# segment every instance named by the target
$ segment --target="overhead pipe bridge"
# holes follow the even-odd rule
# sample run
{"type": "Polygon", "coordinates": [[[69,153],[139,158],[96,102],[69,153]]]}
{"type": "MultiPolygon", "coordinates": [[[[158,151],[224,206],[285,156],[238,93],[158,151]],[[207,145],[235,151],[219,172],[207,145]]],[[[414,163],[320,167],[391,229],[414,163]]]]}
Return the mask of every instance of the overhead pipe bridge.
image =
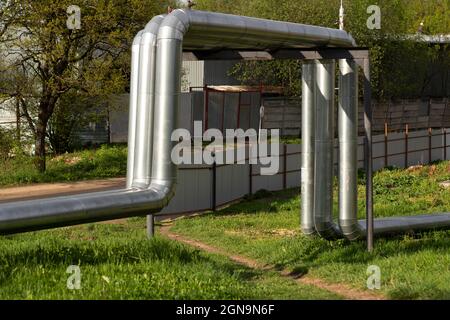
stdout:
{"type": "Polygon", "coordinates": [[[372,246],[372,230],[376,235],[426,229],[450,227],[450,213],[372,220],[372,206],[371,120],[369,62],[367,50],[360,50],[351,36],[343,30],[202,11],[177,9],[165,16],[156,16],[135,37],[132,48],[127,176],[126,189],[38,200],[15,202],[0,205],[0,235],[121,218],[159,213],[168,203],[175,192],[177,169],[171,160],[172,141],[171,136],[176,124],[181,84],[181,67],[183,56],[195,59],[304,59],[302,78],[303,93],[302,110],[302,191],[301,228],[305,234],[316,234],[329,239],[343,237],[354,240],[368,235],[369,250],[372,246]],[[362,66],[364,71],[366,145],[365,150],[366,182],[366,220],[357,220],[357,118],[358,66],[362,66]],[[332,218],[332,205],[334,125],[334,101],[336,60],[338,60],[339,78],[338,121],[339,151],[339,217],[337,225],[332,218]]]}

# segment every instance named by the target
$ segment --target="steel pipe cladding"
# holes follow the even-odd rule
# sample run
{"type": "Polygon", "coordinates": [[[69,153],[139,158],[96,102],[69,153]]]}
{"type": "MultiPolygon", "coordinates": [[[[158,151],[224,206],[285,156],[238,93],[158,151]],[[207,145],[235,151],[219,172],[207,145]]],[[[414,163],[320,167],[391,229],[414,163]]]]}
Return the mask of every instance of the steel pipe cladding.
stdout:
{"type": "Polygon", "coordinates": [[[133,170],[133,179],[132,186],[137,188],[149,186],[151,176],[152,154],[154,105],[155,101],[154,93],[155,89],[156,65],[156,40],[160,25],[164,18],[162,15],[155,17],[148,23],[143,32],[141,38],[139,52],[138,93],[137,102],[137,113],[135,125],[136,129],[135,146],[135,152],[133,170]]]}
{"type": "MultiPolygon", "coordinates": [[[[174,194],[178,170],[171,159],[172,146],[171,135],[177,124],[177,112],[180,98],[182,51],[196,50],[215,51],[225,49],[268,50],[284,48],[319,48],[328,47],[351,48],[356,45],[354,39],[343,30],[217,13],[178,9],[165,16],[156,16],[135,37],[132,46],[127,175],[127,189],[0,204],[0,234],[6,234],[142,215],[157,214],[166,206],[174,194]]],[[[333,222],[332,213],[334,129],[334,106],[335,60],[316,60],[303,64],[302,86],[303,90],[302,115],[302,189],[301,228],[306,235],[316,233],[330,240],[340,235],[352,240],[364,236],[364,227],[361,221],[357,221],[357,157],[357,65],[351,60],[341,60],[339,64],[340,76],[339,109],[338,113],[340,153],[339,196],[339,229],[333,222]]],[[[387,234],[432,228],[450,228],[450,213],[443,214],[379,219],[375,220],[375,234],[387,234]]]]}
{"type": "Polygon", "coordinates": [[[314,221],[316,230],[318,234],[325,238],[334,238],[336,235],[336,229],[334,225],[332,217],[333,207],[333,162],[334,140],[334,110],[335,106],[334,101],[335,79],[335,60],[316,60],[315,114],[315,147],[314,170],[315,174],[314,179],[314,221]]]}
{"type": "Polygon", "coordinates": [[[344,236],[350,240],[356,240],[361,234],[357,219],[357,171],[358,166],[357,159],[358,137],[358,65],[352,60],[341,59],[339,62],[339,92],[338,113],[339,159],[339,226],[344,236]]]}
{"type": "Polygon", "coordinates": [[[135,143],[136,135],[137,104],[138,90],[139,78],[140,62],[139,64],[140,56],[140,43],[143,31],[142,29],[135,37],[132,46],[131,70],[130,85],[129,113],[128,134],[128,139],[127,170],[126,187],[131,188],[133,180],[134,164],[135,143]]]}
{"type": "Polygon", "coordinates": [[[315,142],[315,81],[315,61],[304,61],[302,68],[302,124],[301,128],[302,132],[302,155],[301,178],[301,229],[304,234],[310,235],[315,233],[314,218],[314,160],[315,150],[314,146],[315,142]]]}

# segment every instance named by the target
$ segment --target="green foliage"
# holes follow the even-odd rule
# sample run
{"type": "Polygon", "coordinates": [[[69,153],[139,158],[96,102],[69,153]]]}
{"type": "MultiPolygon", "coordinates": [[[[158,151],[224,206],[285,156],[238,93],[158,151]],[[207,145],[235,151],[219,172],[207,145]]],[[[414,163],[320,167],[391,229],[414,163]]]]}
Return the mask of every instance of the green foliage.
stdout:
{"type": "Polygon", "coordinates": [[[338,296],[316,288],[300,285],[273,272],[256,271],[233,263],[227,259],[214,255],[206,254],[175,242],[158,237],[149,241],[145,234],[145,218],[133,218],[113,224],[93,224],[5,237],[0,237],[0,299],[312,299],[338,299],[338,296]],[[79,265],[81,273],[81,290],[68,290],[66,285],[69,275],[65,270],[71,265],[79,265]]]}
{"type": "Polygon", "coordinates": [[[47,159],[47,169],[45,173],[41,173],[34,167],[32,158],[24,155],[17,155],[13,159],[5,160],[0,162],[0,186],[26,184],[31,183],[50,182],[73,181],[103,178],[109,178],[121,176],[125,176],[126,172],[127,148],[120,145],[103,145],[98,149],[88,150],[57,156],[47,159]]]}
{"type": "Polygon", "coordinates": [[[80,0],[75,3],[81,10],[81,29],[68,28],[68,7],[75,4],[70,0],[55,1],[47,0],[38,1],[32,0],[10,1],[8,6],[0,8],[0,40],[2,57],[8,56],[8,60],[0,66],[0,96],[13,98],[19,102],[22,113],[35,136],[36,163],[40,171],[45,171],[45,136],[52,136],[53,147],[59,151],[69,135],[65,134],[72,127],[74,111],[63,102],[65,96],[75,95],[103,99],[112,93],[123,92],[129,82],[129,71],[130,49],[133,38],[137,31],[143,28],[151,17],[165,11],[168,1],[162,0],[144,2],[135,0],[80,0]],[[59,142],[53,133],[48,131],[48,123],[56,111],[52,121],[52,128],[66,137],[59,142]]]}
{"type": "Polygon", "coordinates": [[[53,153],[60,154],[71,152],[80,147],[79,137],[75,133],[76,128],[82,128],[92,122],[96,122],[100,119],[107,117],[107,108],[100,98],[94,97],[71,90],[59,100],[52,116],[49,121],[48,131],[47,136],[53,153]]]}
{"type": "Polygon", "coordinates": [[[5,161],[9,158],[10,154],[13,149],[15,144],[15,140],[14,135],[11,131],[4,128],[0,127],[0,161],[5,161]]]}
{"type": "MultiPolygon", "coordinates": [[[[428,45],[410,41],[403,41],[404,35],[415,34],[423,20],[425,34],[450,34],[450,13],[449,2],[445,0],[381,0],[377,1],[367,0],[344,1],[346,14],[345,28],[355,39],[359,46],[366,46],[370,48],[371,58],[371,78],[374,96],[381,98],[400,97],[415,97],[423,95],[430,87],[430,81],[436,72],[450,69],[450,60],[447,48],[428,47],[428,45]],[[381,7],[381,30],[369,30],[365,24],[368,18],[367,7],[375,4],[381,7]]],[[[337,28],[338,13],[340,0],[303,0],[299,1],[285,0],[280,1],[262,0],[235,0],[231,1],[197,0],[199,9],[231,13],[277,20],[337,28]]],[[[294,61],[271,61],[269,62],[241,62],[229,73],[244,83],[255,84],[260,83],[285,86],[288,95],[299,96],[301,91],[300,77],[301,71],[299,64],[294,61]]]]}
{"type": "MultiPolygon", "coordinates": [[[[367,276],[366,272],[368,265],[378,265],[381,269],[381,291],[389,297],[395,299],[450,299],[450,251],[448,250],[450,231],[434,231],[390,238],[376,238],[374,253],[367,253],[364,241],[348,242],[343,240],[335,241],[327,241],[317,237],[309,238],[302,235],[299,229],[299,189],[292,189],[269,194],[263,198],[252,199],[226,208],[218,212],[191,218],[177,220],[173,228],[176,232],[218,247],[232,254],[240,254],[257,260],[263,264],[272,264],[315,277],[320,277],[332,282],[349,284],[362,290],[366,289],[367,276]]],[[[450,195],[449,190],[439,186],[439,182],[450,178],[450,161],[445,161],[430,165],[407,170],[392,169],[376,172],[374,176],[374,213],[376,217],[412,215],[436,212],[448,212],[450,207],[450,195]]],[[[364,182],[360,181],[359,186],[358,202],[359,210],[358,214],[361,219],[365,217],[364,194],[364,182]]],[[[334,209],[338,207],[335,185],[334,209]]]]}

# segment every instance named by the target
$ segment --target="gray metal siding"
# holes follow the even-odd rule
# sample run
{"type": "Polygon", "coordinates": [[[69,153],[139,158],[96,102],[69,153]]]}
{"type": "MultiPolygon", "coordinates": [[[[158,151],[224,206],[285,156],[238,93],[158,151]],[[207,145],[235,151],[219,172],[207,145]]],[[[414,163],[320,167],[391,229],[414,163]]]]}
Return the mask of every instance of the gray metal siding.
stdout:
{"type": "Polygon", "coordinates": [[[239,61],[232,61],[234,60],[226,61],[222,61],[206,60],[204,67],[204,84],[211,85],[238,85],[242,84],[239,81],[228,75],[229,70],[239,61]]]}
{"type": "Polygon", "coordinates": [[[190,87],[204,87],[204,61],[183,61],[182,66],[183,70],[182,85],[182,92],[189,92],[190,87]]]}

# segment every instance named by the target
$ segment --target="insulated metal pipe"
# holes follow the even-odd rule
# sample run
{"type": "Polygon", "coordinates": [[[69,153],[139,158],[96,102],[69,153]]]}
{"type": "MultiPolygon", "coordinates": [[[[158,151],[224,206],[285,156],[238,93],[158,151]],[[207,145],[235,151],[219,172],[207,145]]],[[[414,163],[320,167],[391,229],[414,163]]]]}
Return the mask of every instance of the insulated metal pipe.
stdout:
{"type": "MultiPolygon", "coordinates": [[[[174,192],[176,169],[170,158],[173,143],[170,138],[172,131],[175,127],[179,102],[182,45],[186,50],[241,49],[258,49],[297,48],[315,46],[328,46],[351,47],[356,43],[345,31],[326,28],[237,16],[191,10],[176,10],[162,20],[157,39],[157,57],[156,80],[150,80],[149,89],[156,83],[154,113],[154,140],[152,157],[142,153],[142,143],[135,151],[134,163],[151,168],[149,159],[153,159],[150,181],[145,171],[142,176],[134,171],[132,176],[137,176],[137,188],[39,200],[0,204],[0,234],[11,233],[127,217],[159,212],[169,201],[174,192]],[[150,183],[148,187],[138,182],[141,177],[150,183]]],[[[332,218],[332,192],[333,170],[332,159],[334,134],[333,130],[334,84],[334,61],[324,61],[316,63],[317,88],[315,94],[317,106],[315,151],[317,155],[314,161],[315,172],[314,207],[314,225],[319,234],[327,238],[334,237],[337,233],[332,218]],[[317,119],[324,120],[324,124],[317,119]]],[[[410,230],[446,227],[450,227],[450,214],[446,214],[382,219],[375,221],[376,233],[391,233],[410,230]]],[[[141,134],[145,140],[151,143],[148,127],[152,125],[150,120],[134,133],[135,138],[141,134]]],[[[149,109],[148,100],[144,99],[136,107],[149,109]]],[[[141,76],[150,78],[152,70],[142,69],[146,74],[141,76]]]]}
{"type": "MultiPolygon", "coordinates": [[[[319,46],[339,46],[350,47],[355,45],[353,38],[343,31],[327,28],[245,17],[191,10],[176,10],[164,19],[158,32],[158,39],[156,79],[152,79],[151,68],[144,68],[138,60],[151,59],[142,54],[148,47],[140,46],[138,56],[136,48],[140,36],[135,38],[133,68],[143,72],[139,77],[134,71],[130,103],[130,155],[128,159],[128,168],[132,168],[127,174],[128,189],[38,200],[8,203],[0,205],[0,234],[34,230],[141,215],[158,212],[167,204],[174,192],[176,169],[170,158],[172,143],[170,137],[176,123],[176,113],[179,103],[181,59],[183,40],[185,49],[248,49],[295,48],[319,46]],[[149,121],[142,121],[141,114],[148,118],[151,114],[149,93],[154,83],[158,84],[155,89],[154,121],[149,121]],[[152,122],[154,122],[153,154],[148,153],[152,141],[150,133],[152,122]],[[151,167],[151,181],[147,178],[152,158],[154,163],[151,167]],[[142,91],[145,96],[137,97],[142,91]],[[131,177],[137,178],[135,183],[131,177]]],[[[140,33],[142,44],[145,34],[140,33]]],[[[151,23],[162,18],[156,17],[151,23]]],[[[148,34],[144,39],[151,40],[148,34]]]]}
{"type": "Polygon", "coordinates": [[[138,90],[139,76],[140,66],[139,62],[140,56],[140,43],[143,30],[140,30],[133,40],[132,49],[130,87],[129,112],[128,137],[127,169],[126,186],[127,188],[131,188],[133,180],[134,163],[135,149],[136,127],[137,111],[137,102],[138,90]]]}
{"type": "Polygon", "coordinates": [[[165,26],[163,21],[157,39],[157,66],[156,71],[158,79],[155,89],[155,119],[154,142],[155,149],[159,152],[153,155],[152,176],[152,183],[160,185],[168,185],[173,186],[177,175],[177,169],[171,158],[171,152],[176,142],[171,141],[172,132],[176,129],[178,108],[181,91],[182,40],[176,38],[176,33],[172,33],[170,29],[165,26]]]}
{"type": "Polygon", "coordinates": [[[361,231],[357,219],[357,167],[358,129],[358,67],[354,60],[341,59],[339,62],[339,92],[338,115],[339,157],[339,227],[345,237],[350,240],[355,240],[361,236],[361,231]]]}
{"type": "Polygon", "coordinates": [[[101,192],[82,195],[66,196],[53,198],[7,203],[0,205],[0,234],[9,234],[27,231],[38,230],[64,226],[136,216],[148,214],[150,212],[157,212],[167,204],[168,200],[168,195],[167,188],[151,189],[127,189],[110,192],[101,192]]]}
{"type": "Polygon", "coordinates": [[[301,137],[302,141],[302,156],[301,179],[301,229],[304,234],[311,235],[315,233],[314,218],[314,171],[315,117],[315,105],[314,101],[315,89],[315,61],[304,60],[302,67],[302,123],[301,127],[302,133],[301,137]]]}
{"type": "Polygon", "coordinates": [[[314,181],[314,220],[316,231],[323,237],[328,239],[336,237],[337,230],[333,222],[332,214],[333,210],[333,168],[334,136],[334,114],[335,60],[316,60],[316,77],[315,100],[316,107],[315,120],[315,149],[314,170],[315,174],[314,181]]]}
{"type": "Polygon", "coordinates": [[[141,37],[139,52],[139,65],[137,97],[137,113],[135,125],[135,150],[132,187],[147,187],[150,182],[152,154],[153,128],[154,104],[154,96],[156,68],[156,40],[159,27],[164,18],[163,14],[155,17],[146,25],[141,37]]]}
{"type": "Polygon", "coordinates": [[[182,40],[184,50],[208,50],[228,48],[233,49],[263,49],[296,48],[325,46],[352,47],[356,45],[354,39],[345,31],[336,29],[293,23],[226,14],[185,9],[178,9],[167,15],[159,32],[166,30],[173,33],[172,37],[182,40]]]}

